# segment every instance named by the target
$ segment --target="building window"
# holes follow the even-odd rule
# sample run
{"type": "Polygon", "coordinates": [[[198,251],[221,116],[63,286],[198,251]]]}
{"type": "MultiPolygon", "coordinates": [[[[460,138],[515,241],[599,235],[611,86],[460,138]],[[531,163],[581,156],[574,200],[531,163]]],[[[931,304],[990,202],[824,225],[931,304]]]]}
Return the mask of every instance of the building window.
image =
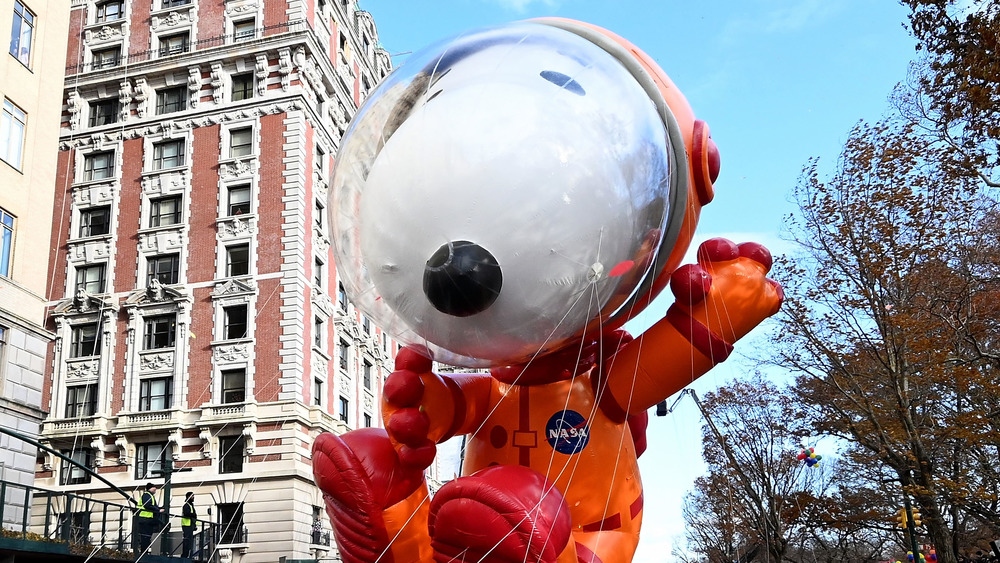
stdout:
{"type": "Polygon", "coordinates": [[[179,256],[176,254],[170,254],[151,257],[147,259],[147,278],[146,283],[147,287],[151,285],[152,280],[156,279],[160,284],[169,285],[178,283],[179,275],[179,256]]]}
{"type": "Polygon", "coordinates": [[[106,151],[89,154],[84,158],[84,181],[90,181],[110,178],[112,175],[112,170],[114,163],[114,151],[106,151]]]}
{"type": "Polygon", "coordinates": [[[349,402],[347,398],[341,396],[339,399],[339,418],[342,422],[347,423],[349,422],[349,402]]]}
{"type": "Polygon", "coordinates": [[[35,16],[20,1],[15,0],[14,5],[14,11],[10,45],[10,54],[16,58],[25,66],[29,66],[30,62],[32,36],[35,23],[35,16]]]}
{"type": "Polygon", "coordinates": [[[110,1],[99,3],[96,7],[96,22],[98,23],[115,21],[124,17],[124,2],[121,0],[110,0],[110,1]]]}
{"type": "Polygon", "coordinates": [[[104,293],[105,289],[105,270],[106,268],[104,264],[95,264],[77,268],[76,273],[76,294],[82,290],[89,294],[94,295],[104,293]]]}
{"type": "Polygon", "coordinates": [[[165,410],[171,408],[172,394],[172,378],[164,378],[144,379],[140,381],[139,410],[145,411],[165,410]]]}
{"type": "Polygon", "coordinates": [[[150,201],[150,216],[149,227],[157,227],[175,225],[181,223],[181,196],[171,196],[150,201]]]}
{"type": "Polygon", "coordinates": [[[6,98],[3,103],[2,118],[0,118],[0,158],[15,168],[20,170],[25,135],[26,121],[26,113],[6,98]]]}
{"type": "Polygon", "coordinates": [[[76,418],[93,416],[96,411],[97,391],[97,384],[87,384],[85,385],[76,385],[67,387],[67,396],[65,414],[65,418],[76,418]]]}
{"type": "Polygon", "coordinates": [[[220,444],[220,460],[219,473],[238,473],[243,471],[244,447],[244,440],[242,436],[227,436],[219,438],[220,444]]]}
{"type": "Polygon", "coordinates": [[[318,200],[315,201],[314,218],[314,223],[317,229],[322,232],[324,228],[324,216],[325,210],[323,204],[318,200]]]}
{"type": "Polygon", "coordinates": [[[226,273],[227,277],[249,275],[249,244],[239,244],[226,247],[227,261],[227,268],[226,273]]]}
{"type": "Polygon", "coordinates": [[[248,328],[248,306],[244,304],[223,307],[224,317],[224,330],[223,338],[227,340],[247,338],[248,328]]]}
{"type": "Polygon", "coordinates": [[[0,276],[9,277],[11,272],[11,266],[13,246],[14,216],[0,207],[0,276]]]}
{"type": "MultiPolygon", "coordinates": [[[[58,513],[56,524],[61,539],[67,540],[71,544],[88,544],[90,540],[91,511],[87,510],[64,513],[58,513]]],[[[89,482],[89,474],[88,478],[85,482],[89,482]]]]}
{"type": "Polygon", "coordinates": [[[221,402],[225,404],[232,403],[241,403],[245,401],[245,391],[246,373],[244,369],[234,369],[230,370],[223,370],[221,373],[221,381],[222,385],[221,394],[221,402]]]}
{"type": "Polygon", "coordinates": [[[190,4],[192,0],[163,0],[161,6],[162,10],[163,9],[174,7],[184,6],[190,4]]]}
{"type": "Polygon", "coordinates": [[[319,349],[323,349],[324,337],[324,322],[322,318],[317,315],[314,319],[314,346],[319,349]]]}
{"type": "Polygon", "coordinates": [[[185,162],[184,153],[185,144],[183,139],[173,140],[160,142],[153,144],[153,170],[159,170],[183,166],[185,162]]]}
{"type": "Polygon", "coordinates": [[[239,544],[246,543],[247,539],[244,527],[243,516],[243,503],[221,503],[217,505],[221,527],[220,531],[219,544],[239,544]]]}
{"type": "Polygon", "coordinates": [[[342,311],[346,313],[348,310],[348,301],[345,289],[342,283],[338,283],[338,291],[337,298],[339,306],[342,311]]]}
{"type": "Polygon", "coordinates": [[[159,90],[157,91],[156,108],[156,115],[165,114],[180,111],[186,109],[186,88],[182,86],[159,90]]]}
{"type": "Polygon", "coordinates": [[[371,390],[372,388],[372,369],[373,367],[371,363],[365,360],[363,364],[363,383],[365,388],[371,390]]]}
{"type": "Polygon", "coordinates": [[[246,73],[244,74],[234,75],[232,78],[232,101],[238,101],[253,98],[254,94],[254,77],[252,73],[246,73]]]}
{"type": "Polygon", "coordinates": [[[72,328],[71,335],[70,358],[75,358],[95,356],[101,354],[101,341],[99,337],[99,323],[90,323],[75,326],[72,328]]]}
{"type": "Polygon", "coordinates": [[[315,289],[320,290],[323,288],[324,272],[324,264],[322,260],[317,257],[314,260],[314,283],[315,289]]]}
{"type": "Polygon", "coordinates": [[[320,173],[320,174],[325,176],[326,168],[326,154],[324,150],[317,144],[314,148],[314,152],[315,166],[320,173]]]}
{"type": "MultiPolygon", "coordinates": [[[[91,475],[82,468],[63,459],[61,460],[60,475],[60,485],[69,485],[89,483],[91,480],[91,475]]],[[[72,450],[63,450],[61,453],[65,456],[70,458],[74,461],[88,468],[94,467],[93,452],[89,449],[76,449],[72,450]]]]}
{"type": "Polygon", "coordinates": [[[92,69],[96,70],[106,68],[117,67],[121,59],[121,46],[115,46],[92,51],[92,69]]]}
{"type": "Polygon", "coordinates": [[[137,444],[136,449],[136,479],[140,480],[144,480],[160,476],[153,472],[162,470],[165,461],[170,452],[169,444],[166,442],[137,444]]]}
{"type": "Polygon", "coordinates": [[[372,416],[369,414],[365,413],[364,416],[364,427],[368,428],[372,426],[372,416]]]}
{"type": "Polygon", "coordinates": [[[341,369],[346,371],[348,368],[348,362],[350,346],[348,342],[344,340],[341,340],[339,346],[339,364],[341,369]]]}
{"type": "Polygon", "coordinates": [[[109,234],[110,230],[110,222],[111,210],[110,206],[101,206],[81,210],[80,217],[79,236],[84,237],[101,236],[109,234]]]}
{"type": "Polygon", "coordinates": [[[189,49],[189,35],[187,32],[161,37],[159,41],[159,56],[167,56],[187,52],[189,49]]]}
{"type": "Polygon", "coordinates": [[[362,328],[365,335],[370,335],[371,331],[371,323],[368,317],[362,314],[362,328]]]}
{"type": "Polygon", "coordinates": [[[119,101],[116,99],[107,99],[93,102],[90,106],[89,125],[91,127],[106,125],[116,123],[118,119],[119,109],[119,101]]]}
{"type": "Polygon", "coordinates": [[[256,23],[254,19],[248,19],[233,23],[233,32],[234,41],[238,42],[250,40],[254,39],[256,35],[256,23]]]}
{"type": "Polygon", "coordinates": [[[325,544],[323,543],[323,528],[322,519],[323,509],[318,506],[312,506],[312,537],[311,541],[313,545],[329,545],[329,532],[325,535],[327,540],[325,544]]]}
{"type": "Polygon", "coordinates": [[[324,383],[322,379],[318,378],[314,378],[313,393],[313,401],[316,406],[323,406],[324,388],[324,383]]]}
{"type": "Polygon", "coordinates": [[[249,214],[251,210],[250,199],[250,187],[247,185],[231,186],[228,191],[228,216],[235,216],[245,214],[249,214]]]}
{"type": "Polygon", "coordinates": [[[144,322],[144,350],[170,348],[174,346],[176,329],[176,315],[170,314],[168,315],[160,315],[146,318],[144,322]]]}
{"type": "Polygon", "coordinates": [[[229,156],[232,158],[246,156],[252,154],[252,128],[248,127],[230,130],[230,147],[229,156]]]}

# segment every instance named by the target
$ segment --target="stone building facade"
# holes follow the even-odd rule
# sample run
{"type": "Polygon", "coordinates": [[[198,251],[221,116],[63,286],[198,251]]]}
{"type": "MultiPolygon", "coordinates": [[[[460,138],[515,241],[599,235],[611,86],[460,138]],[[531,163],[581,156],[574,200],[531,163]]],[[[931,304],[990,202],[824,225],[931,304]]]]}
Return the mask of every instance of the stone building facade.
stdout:
{"type": "MultiPolygon", "coordinates": [[[[55,334],[41,400],[49,413],[41,432],[45,443],[95,470],[125,490],[137,492],[145,482],[164,482],[158,473],[168,462],[187,471],[172,474],[172,512],[179,515],[184,492],[193,491],[202,514],[223,525],[218,554],[236,561],[259,562],[332,556],[321,494],[312,483],[310,445],[317,433],[378,425],[381,384],[390,371],[398,345],[351,306],[338,283],[325,210],[329,179],[340,138],[356,108],[391,68],[370,14],[340,0],[72,0],[52,232],[56,250],[50,259],[48,330],[55,334]]],[[[39,457],[37,486],[117,500],[109,488],[54,456],[39,457]]],[[[92,543],[101,539],[95,518],[86,530],[92,543]]]]}
{"type": "MultiPolygon", "coordinates": [[[[45,327],[46,303],[48,274],[46,257],[50,248],[50,232],[57,161],[60,111],[69,16],[62,0],[0,0],[0,29],[9,43],[8,53],[0,57],[0,249],[0,426],[31,436],[36,436],[44,415],[42,393],[47,348],[53,336],[45,327]]],[[[36,448],[4,434],[0,439],[0,480],[30,486],[34,478],[36,448]]],[[[5,522],[12,516],[5,510],[5,522]]]]}

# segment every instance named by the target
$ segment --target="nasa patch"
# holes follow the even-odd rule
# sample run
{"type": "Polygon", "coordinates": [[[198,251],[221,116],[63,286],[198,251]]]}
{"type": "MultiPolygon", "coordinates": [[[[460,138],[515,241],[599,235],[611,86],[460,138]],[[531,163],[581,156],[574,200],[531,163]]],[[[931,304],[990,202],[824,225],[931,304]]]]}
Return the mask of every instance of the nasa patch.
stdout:
{"type": "Polygon", "coordinates": [[[567,410],[555,413],[548,421],[546,425],[546,433],[547,441],[554,450],[560,453],[569,455],[581,452],[587,445],[589,441],[589,428],[583,415],[575,411],[567,410]]]}

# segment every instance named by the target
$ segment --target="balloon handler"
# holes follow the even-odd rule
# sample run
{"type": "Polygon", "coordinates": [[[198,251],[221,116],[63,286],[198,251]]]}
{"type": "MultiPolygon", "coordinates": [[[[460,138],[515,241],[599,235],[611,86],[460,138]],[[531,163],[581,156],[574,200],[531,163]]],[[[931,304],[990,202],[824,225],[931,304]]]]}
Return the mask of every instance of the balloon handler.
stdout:
{"type": "Polygon", "coordinates": [[[344,136],[331,186],[329,208],[337,270],[354,305],[407,345],[382,390],[384,428],[320,435],[313,445],[313,471],[324,496],[342,558],[346,563],[460,561],[575,563],[631,562],[638,541],[644,501],[637,460],[645,447],[646,411],[727,358],[735,342],[781,306],[781,286],[767,278],[772,256],[759,244],[712,239],[699,246],[696,264],[681,266],[703,207],[713,199],[720,157],[704,122],[696,120],[686,100],[652,60],[625,40],[605,30],[572,20],[542,19],[477,30],[427,48],[387,77],[361,108],[344,136]],[[468,434],[462,475],[429,497],[424,472],[435,456],[436,444],[459,434],[468,434]],[[675,299],[663,318],[634,340],[621,329],[669,285],[675,299]],[[435,375],[431,362],[491,370],[487,373],[435,375]]]}

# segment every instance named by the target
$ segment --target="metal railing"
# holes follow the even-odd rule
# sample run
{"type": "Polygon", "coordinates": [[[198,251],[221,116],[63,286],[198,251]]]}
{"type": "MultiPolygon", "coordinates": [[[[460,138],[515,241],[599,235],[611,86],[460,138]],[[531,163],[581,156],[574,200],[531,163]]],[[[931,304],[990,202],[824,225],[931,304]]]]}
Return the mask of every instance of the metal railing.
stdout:
{"type": "Polygon", "coordinates": [[[221,525],[216,528],[218,532],[215,536],[219,545],[239,545],[248,544],[249,533],[247,527],[240,525],[221,526],[221,525]]]}
{"type": "MultiPolygon", "coordinates": [[[[183,550],[183,531],[169,526],[169,517],[180,515],[161,514],[154,524],[143,529],[131,505],[99,500],[69,492],[58,492],[0,480],[0,505],[2,512],[2,526],[0,530],[0,548],[13,551],[70,555],[98,556],[104,559],[117,559],[133,561],[140,548],[146,548],[150,554],[179,558],[183,550]]],[[[245,526],[227,528],[217,523],[199,521],[192,538],[191,552],[186,559],[198,563],[206,563],[211,560],[217,546],[225,544],[248,544],[248,533],[245,526]]]]}
{"type": "Polygon", "coordinates": [[[3,529],[0,535],[0,542],[9,548],[52,553],[87,553],[98,552],[107,557],[131,557],[129,546],[132,507],[123,504],[98,500],[71,493],[58,493],[30,486],[0,480],[0,505],[3,511],[3,529]]]}
{"type": "Polygon", "coordinates": [[[316,545],[330,547],[331,545],[331,531],[313,530],[311,544],[316,545]]]}
{"type": "Polygon", "coordinates": [[[226,45],[233,45],[291,32],[312,31],[307,19],[290,21],[229,34],[198,40],[185,42],[180,45],[124,54],[112,59],[66,66],[66,76],[98,70],[105,70],[125,65],[130,65],[152,60],[175,56],[197,50],[226,45]]]}

